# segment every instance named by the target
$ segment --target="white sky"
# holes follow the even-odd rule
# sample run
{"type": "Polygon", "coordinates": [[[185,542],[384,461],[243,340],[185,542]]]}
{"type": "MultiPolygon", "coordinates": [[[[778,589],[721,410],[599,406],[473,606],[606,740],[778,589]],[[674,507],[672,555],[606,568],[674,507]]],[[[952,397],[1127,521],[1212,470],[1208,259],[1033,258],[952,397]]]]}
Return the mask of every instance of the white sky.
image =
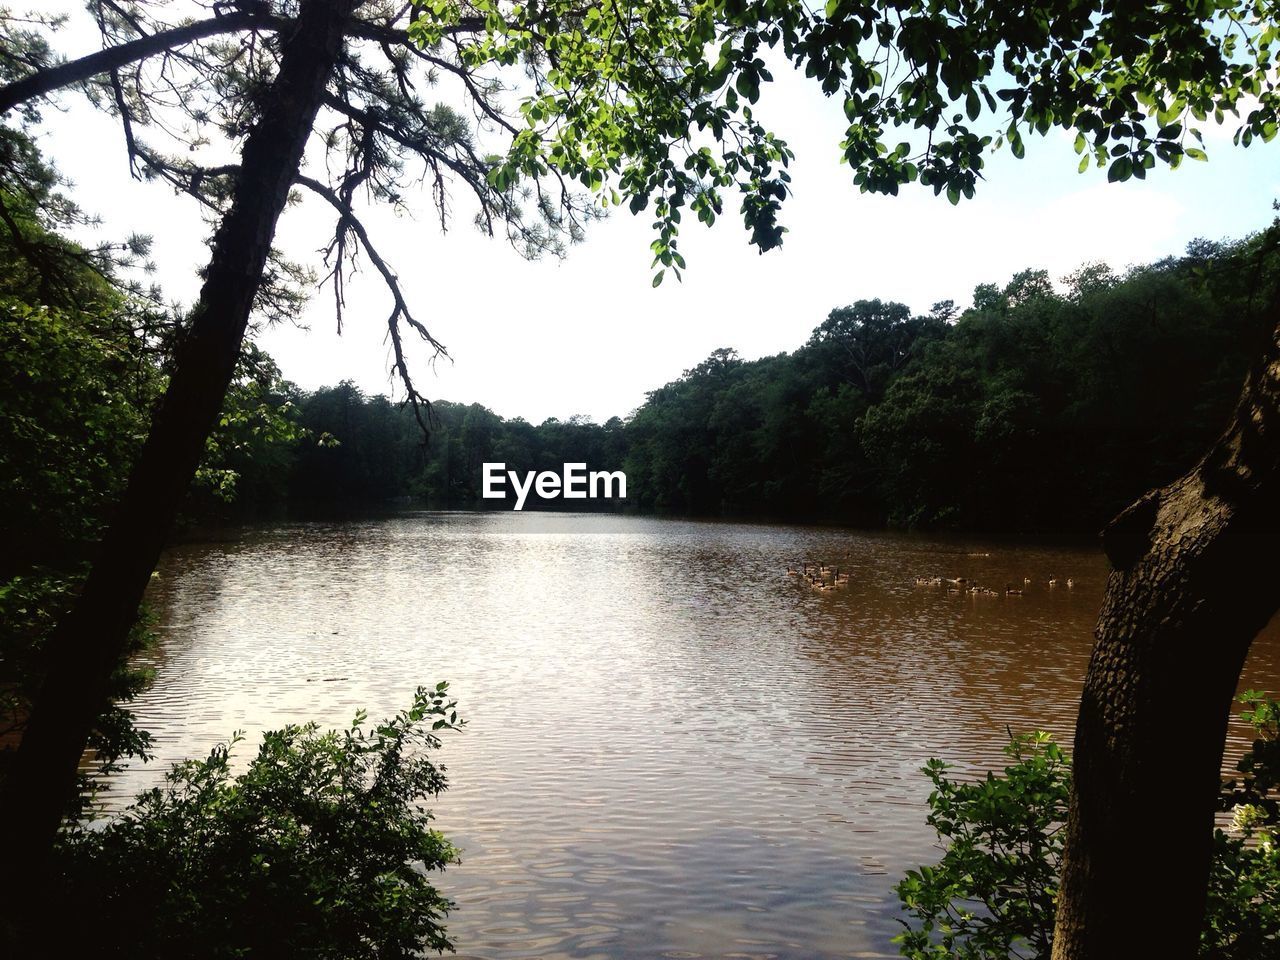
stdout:
{"type": "MultiPolygon", "coordinates": [[[[430,369],[421,350],[415,368],[418,388],[433,398],[482,403],[506,417],[626,416],[654,389],[725,345],[750,358],[796,349],[831,308],[863,298],[899,299],[920,312],[942,298],[966,305],[977,282],[1004,282],[1018,269],[1045,268],[1057,279],[1085,261],[1103,260],[1118,268],[1179,252],[1192,237],[1234,238],[1267,225],[1280,190],[1280,141],[1239,150],[1219,131],[1206,135],[1211,161],[1151,171],[1147,181],[1108,185],[1101,169],[1078,174],[1070,139],[1059,131],[1028,143],[1026,160],[1018,161],[1005,152],[991,159],[975,199],[954,207],[928,190],[907,188],[896,198],[861,196],[839,158],[842,111],[799,75],[781,75],[767,92],[758,115],[794,148],[793,195],[784,206],[783,221],[790,230],[782,249],[761,256],[749,245],[729,199],[724,217],[709,231],[688,217],[681,240],[689,266],[683,281],[651,288],[649,216],[620,212],[589,228],[587,239],[562,261],[525,262],[503,242],[477,233],[461,202],[455,224],[443,237],[425,187],[414,220],[372,210],[365,218],[381,251],[397,271],[415,311],[453,356],[430,369]]],[[[175,197],[168,186],[131,181],[118,125],[78,103],[61,115],[48,110],[41,142],[48,158],[75,183],[78,202],[104,218],[104,236],[136,231],[154,236],[158,280],[169,297],[189,304],[199,287],[196,272],[207,260],[206,230],[191,199],[175,197]]],[[[345,333],[336,336],[329,291],[317,294],[304,319],[310,331],[280,326],[258,338],[290,379],[307,389],[349,378],[369,392],[395,393],[384,335],[390,300],[369,265],[348,289],[345,333]]],[[[277,242],[291,257],[317,264],[333,218],[322,204],[311,200],[285,213],[277,242]]],[[[88,38],[62,51],[72,55],[92,50],[88,38]]]]}

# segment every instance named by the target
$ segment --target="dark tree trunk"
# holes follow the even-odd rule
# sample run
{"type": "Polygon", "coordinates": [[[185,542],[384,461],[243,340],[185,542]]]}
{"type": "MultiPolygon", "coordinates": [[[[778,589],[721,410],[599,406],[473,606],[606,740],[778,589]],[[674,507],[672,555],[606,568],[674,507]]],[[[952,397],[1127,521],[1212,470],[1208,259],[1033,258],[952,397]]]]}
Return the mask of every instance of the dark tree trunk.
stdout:
{"type": "MultiPolygon", "coordinates": [[[[1259,365],[1251,372],[1230,427],[1198,465],[1179,480],[1148,495],[1119,516],[1104,532],[1104,547],[1112,565],[1080,708],[1075,744],[1074,779],[1053,950],[1054,960],[1096,960],[1150,956],[1170,960],[1193,959],[1204,915],[1212,830],[1231,701],[1251,642],[1280,606],[1280,325],[1276,326],[1259,365]]],[[[1271,322],[1280,320],[1273,300],[1271,322]]]]}
{"type": "Polygon", "coordinates": [[[93,724],[104,708],[109,677],[119,664],[152,570],[224,401],[275,230],[342,43],[344,25],[357,0],[305,0],[295,30],[283,38],[279,75],[266,95],[261,118],[245,142],[232,205],[213,238],[211,261],[186,335],[176,351],[171,379],[122,501],[74,609],[51,637],[50,672],[35,704],[0,801],[0,828],[11,904],[32,888],[46,864],[57,829],[75,791],[77,767],[93,724]]]}

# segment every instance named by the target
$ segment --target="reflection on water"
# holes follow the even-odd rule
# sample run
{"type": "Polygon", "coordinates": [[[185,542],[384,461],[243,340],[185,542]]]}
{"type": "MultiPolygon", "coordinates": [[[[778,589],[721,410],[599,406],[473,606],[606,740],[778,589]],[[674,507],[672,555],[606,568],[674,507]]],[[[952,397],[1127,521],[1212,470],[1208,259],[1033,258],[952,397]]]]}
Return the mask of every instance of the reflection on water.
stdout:
{"type": "MultiPolygon", "coordinates": [[[[1046,728],[1068,739],[1107,567],[1098,551],[855,533],[826,529],[565,515],[415,513],[370,522],[278,525],[251,530],[230,544],[182,546],[167,553],[151,597],[161,619],[156,684],[135,704],[142,726],[157,736],[158,760],[116,777],[114,802],[157,780],[170,761],[202,753],[229,734],[310,719],[337,726],[362,706],[375,718],[406,706],[415,686],[448,679],[469,723],[442,751],[453,785],[436,806],[439,824],[463,850],[463,863],[440,878],[458,907],[449,924],[462,956],[482,958],[835,957],[894,955],[897,909],[891,886],[905,869],[938,856],[924,819],[927,785],[918,768],[932,754],[976,770],[996,765],[1006,729],[1046,728]],[[1023,597],[956,596],[912,582],[917,575],[967,576],[997,587],[1033,578],[1023,597]],[[784,571],[803,561],[829,561],[852,573],[848,588],[820,594],[784,571]],[[1075,579],[1073,589],[1047,587],[1051,577],[1075,579]]],[[[1248,672],[1251,685],[1280,687],[1280,639],[1273,628],[1257,646],[1248,672]]]]}

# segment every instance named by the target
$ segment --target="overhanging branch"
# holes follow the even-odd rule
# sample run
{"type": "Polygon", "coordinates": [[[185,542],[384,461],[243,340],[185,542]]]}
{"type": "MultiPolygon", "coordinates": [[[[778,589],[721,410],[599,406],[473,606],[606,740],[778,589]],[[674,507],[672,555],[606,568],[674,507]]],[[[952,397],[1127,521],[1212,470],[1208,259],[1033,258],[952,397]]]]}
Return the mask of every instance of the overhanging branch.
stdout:
{"type": "MultiPolygon", "coordinates": [[[[401,290],[397,276],[372,244],[366,228],[356,216],[350,204],[331,188],[313,178],[300,174],[295,181],[321,197],[339,213],[338,233],[330,250],[342,246],[342,237],[349,231],[354,234],[383,279],[393,298],[393,309],[387,321],[389,337],[393,348],[395,369],[403,384],[416,419],[424,434],[429,433],[430,401],[417,390],[410,375],[404,352],[400,322],[404,321],[428,344],[434,349],[436,356],[449,356],[446,348],[434,338],[423,324],[414,317],[401,290]]],[[[336,277],[343,264],[337,263],[334,267],[336,277]]]]}
{"type": "MultiPolygon", "coordinates": [[[[65,87],[88,81],[94,77],[175,49],[198,40],[217,35],[254,30],[281,31],[293,24],[292,20],[256,12],[237,11],[158,32],[35,72],[22,79],[0,87],[0,116],[22,104],[65,87]]],[[[365,21],[353,20],[347,33],[353,37],[386,42],[390,39],[405,43],[418,54],[417,48],[408,40],[408,33],[365,21]]],[[[484,28],[483,18],[466,17],[445,32],[452,34],[474,32],[484,28]]]]}
{"type": "Polygon", "coordinates": [[[0,115],[28,101],[48,94],[60,88],[84,82],[96,76],[207,37],[253,29],[277,29],[287,21],[246,12],[234,12],[150,35],[36,72],[29,76],[0,88],[0,115]]]}

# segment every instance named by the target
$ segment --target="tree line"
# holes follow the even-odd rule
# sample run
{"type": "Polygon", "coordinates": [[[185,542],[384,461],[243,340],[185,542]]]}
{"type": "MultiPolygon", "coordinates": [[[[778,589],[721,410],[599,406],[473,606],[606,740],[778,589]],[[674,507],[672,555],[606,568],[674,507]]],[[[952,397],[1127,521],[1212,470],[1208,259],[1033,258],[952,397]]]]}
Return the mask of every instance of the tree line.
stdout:
{"type": "Polygon", "coordinates": [[[279,380],[274,396],[305,437],[267,459],[258,452],[238,458],[240,507],[328,502],[359,504],[402,497],[439,506],[481,506],[481,464],[500,461],[517,470],[558,470],[565,461],[627,471],[632,510],[689,515],[750,516],[989,531],[1094,533],[1129,502],[1188,468],[1216,435],[1237,399],[1239,382],[1268,331],[1258,296],[1259,285],[1275,268],[1274,257],[1259,259],[1259,237],[1232,242],[1193,241],[1182,254],[1118,272],[1101,263],[1088,264],[1056,284],[1044,270],[1024,270],[1004,285],[980,284],[963,312],[948,300],[919,315],[900,303],[864,299],[832,311],[797,350],[752,361],[724,348],[651,393],[637,410],[599,424],[581,416],[532,424],[521,418],[505,419],[482,405],[434,402],[427,442],[412,412],[347,382],[307,393],[279,380]]]}

